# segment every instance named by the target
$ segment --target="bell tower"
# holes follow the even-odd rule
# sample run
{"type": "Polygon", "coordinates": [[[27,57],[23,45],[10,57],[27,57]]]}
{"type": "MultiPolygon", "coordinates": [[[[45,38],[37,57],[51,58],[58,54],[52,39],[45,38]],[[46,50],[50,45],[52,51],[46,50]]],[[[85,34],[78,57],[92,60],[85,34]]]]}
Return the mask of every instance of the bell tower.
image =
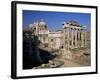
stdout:
{"type": "Polygon", "coordinates": [[[44,31],[47,30],[47,26],[45,21],[42,19],[41,20],[39,24],[40,30],[44,31]]]}

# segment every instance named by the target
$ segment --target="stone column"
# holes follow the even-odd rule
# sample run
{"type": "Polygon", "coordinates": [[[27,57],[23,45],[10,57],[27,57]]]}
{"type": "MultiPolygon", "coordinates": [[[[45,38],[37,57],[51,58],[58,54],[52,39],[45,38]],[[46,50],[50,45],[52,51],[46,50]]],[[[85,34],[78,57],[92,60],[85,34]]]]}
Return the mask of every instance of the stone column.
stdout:
{"type": "Polygon", "coordinates": [[[79,28],[77,32],[78,38],[78,48],[80,48],[80,30],[79,28]]]}
{"type": "Polygon", "coordinates": [[[84,47],[84,33],[82,28],[81,33],[81,47],[84,47]]]}
{"type": "Polygon", "coordinates": [[[66,41],[66,38],[65,40],[66,36],[66,29],[64,29],[63,34],[63,42],[64,52],[65,54],[66,47],[66,43],[65,45],[66,41]]]}
{"type": "Polygon", "coordinates": [[[67,48],[69,52],[69,28],[67,28],[67,48]]]}
{"type": "Polygon", "coordinates": [[[72,59],[72,55],[70,50],[69,49],[69,36],[70,38],[69,34],[70,32],[69,31],[69,27],[70,29],[69,25],[66,25],[65,23],[64,28],[64,39],[63,37],[64,41],[64,46],[63,50],[64,52],[63,57],[66,59],[72,59]]]}
{"type": "Polygon", "coordinates": [[[77,29],[77,48],[79,48],[79,29],[77,29]]]}
{"type": "Polygon", "coordinates": [[[74,45],[73,44],[73,39],[74,41],[73,37],[74,38],[73,32],[74,30],[72,28],[71,33],[71,45],[73,50],[74,45]]]}
{"type": "Polygon", "coordinates": [[[77,48],[77,29],[75,29],[75,48],[77,48]]]}
{"type": "Polygon", "coordinates": [[[79,49],[81,46],[81,30],[79,28],[78,35],[78,39],[79,49]]]}
{"type": "Polygon", "coordinates": [[[84,31],[85,41],[84,45],[85,43],[85,47],[87,47],[87,31],[84,31]]]}

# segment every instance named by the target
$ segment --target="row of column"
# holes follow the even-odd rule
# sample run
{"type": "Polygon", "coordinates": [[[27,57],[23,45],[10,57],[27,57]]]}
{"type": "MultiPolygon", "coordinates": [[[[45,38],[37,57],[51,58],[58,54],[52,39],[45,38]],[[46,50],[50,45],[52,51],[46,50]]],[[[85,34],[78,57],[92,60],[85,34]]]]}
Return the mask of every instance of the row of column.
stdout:
{"type": "Polygon", "coordinates": [[[73,49],[74,48],[87,47],[87,34],[86,30],[82,29],[78,29],[74,28],[73,29],[71,28],[68,28],[64,29],[64,46],[67,47],[68,51],[70,47],[71,48],[73,49]]]}

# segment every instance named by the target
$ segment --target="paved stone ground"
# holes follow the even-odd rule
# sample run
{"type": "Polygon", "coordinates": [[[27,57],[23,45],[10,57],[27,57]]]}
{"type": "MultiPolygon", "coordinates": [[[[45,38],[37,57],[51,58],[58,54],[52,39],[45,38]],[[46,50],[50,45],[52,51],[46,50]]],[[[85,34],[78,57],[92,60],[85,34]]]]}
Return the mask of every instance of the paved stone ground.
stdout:
{"type": "Polygon", "coordinates": [[[81,66],[79,64],[67,59],[63,60],[60,61],[64,61],[64,65],[60,66],[63,67],[76,67],[81,66]]]}
{"type": "Polygon", "coordinates": [[[82,66],[90,66],[91,64],[91,59],[90,55],[91,57],[90,53],[90,49],[86,48],[87,49],[81,49],[74,51],[72,51],[73,55],[73,61],[81,65],[82,66]]]}
{"type": "MultiPolygon", "coordinates": [[[[90,58],[90,49],[87,48],[73,49],[73,50],[70,50],[70,53],[71,53],[71,58],[68,59],[67,57],[68,57],[68,56],[66,55],[67,53],[65,54],[64,53],[61,53],[61,50],[53,50],[53,51],[50,48],[44,48],[46,50],[50,51],[52,55],[53,54],[53,55],[56,55],[55,60],[59,60],[65,63],[61,67],[80,67],[80,66],[90,66],[91,64],[90,62],[91,62],[91,58],[90,58]]],[[[69,57],[70,57],[70,54],[69,57]]],[[[42,48],[43,49],[43,48],[42,48]]]]}
{"type": "MultiPolygon", "coordinates": [[[[91,60],[90,62],[91,58],[90,60],[90,50],[88,49],[77,49],[79,50],[75,50],[71,51],[72,57],[72,59],[67,59],[65,55],[59,55],[59,57],[54,58],[57,59],[58,59],[64,62],[64,65],[60,67],[75,67],[86,66],[90,66],[91,62],[90,64],[91,60]],[[86,53],[87,53],[87,54],[86,55],[86,53]]],[[[58,53],[59,53],[59,52],[58,51],[58,53]]]]}

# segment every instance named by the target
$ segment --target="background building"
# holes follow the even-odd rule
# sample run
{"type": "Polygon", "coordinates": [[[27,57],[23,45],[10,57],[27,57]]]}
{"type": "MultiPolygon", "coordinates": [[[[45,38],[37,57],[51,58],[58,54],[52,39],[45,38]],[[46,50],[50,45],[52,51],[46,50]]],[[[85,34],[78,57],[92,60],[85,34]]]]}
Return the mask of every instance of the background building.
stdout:
{"type": "Polygon", "coordinates": [[[41,43],[42,47],[46,47],[54,49],[58,49],[62,47],[67,49],[71,49],[85,47],[83,48],[90,47],[90,31],[87,31],[87,30],[86,26],[81,25],[77,22],[72,20],[69,22],[65,22],[64,21],[63,28],[62,30],[54,31],[50,31],[49,32],[48,27],[45,21],[43,19],[39,22],[34,22],[33,25],[32,23],[30,28],[33,29],[33,34],[37,35],[41,43]]]}

